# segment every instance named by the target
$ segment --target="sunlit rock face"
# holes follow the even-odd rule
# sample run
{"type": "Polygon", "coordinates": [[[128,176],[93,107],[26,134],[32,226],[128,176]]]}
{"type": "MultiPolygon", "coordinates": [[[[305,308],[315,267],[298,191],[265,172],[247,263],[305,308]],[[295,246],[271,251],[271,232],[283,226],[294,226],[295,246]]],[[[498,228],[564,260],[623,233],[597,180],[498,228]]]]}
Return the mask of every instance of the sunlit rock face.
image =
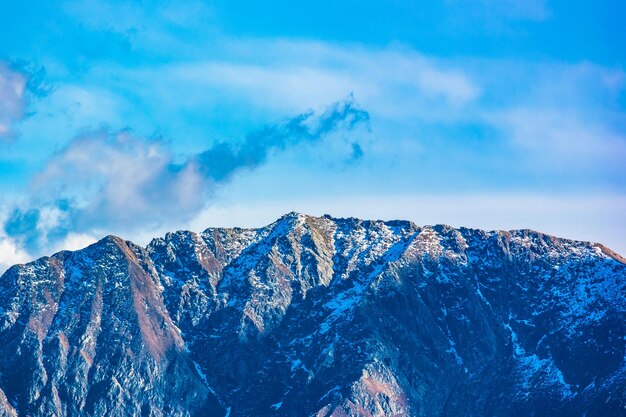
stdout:
{"type": "Polygon", "coordinates": [[[111,236],[83,250],[61,253],[9,269],[0,279],[0,416],[553,416],[557,415],[626,416],[626,266],[623,258],[600,245],[561,239],[528,230],[489,232],[444,226],[420,227],[405,221],[380,222],[289,214],[261,229],[208,229],[201,233],[175,232],[153,241],[145,248],[111,236]]]}

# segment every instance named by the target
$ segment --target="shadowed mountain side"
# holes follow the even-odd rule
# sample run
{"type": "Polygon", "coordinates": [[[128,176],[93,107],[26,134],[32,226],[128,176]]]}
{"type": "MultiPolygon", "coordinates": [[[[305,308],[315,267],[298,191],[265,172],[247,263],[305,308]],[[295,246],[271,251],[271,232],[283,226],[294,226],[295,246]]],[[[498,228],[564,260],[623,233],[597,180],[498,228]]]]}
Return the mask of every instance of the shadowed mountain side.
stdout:
{"type": "Polygon", "coordinates": [[[3,275],[0,285],[3,313],[0,325],[2,386],[11,404],[23,415],[106,415],[117,416],[138,415],[155,416],[225,414],[217,400],[202,380],[189,357],[179,330],[172,321],[162,301],[161,290],[155,275],[148,272],[151,264],[144,249],[115,237],[109,237],[81,251],[60,253],[24,266],[12,268],[3,275]]]}

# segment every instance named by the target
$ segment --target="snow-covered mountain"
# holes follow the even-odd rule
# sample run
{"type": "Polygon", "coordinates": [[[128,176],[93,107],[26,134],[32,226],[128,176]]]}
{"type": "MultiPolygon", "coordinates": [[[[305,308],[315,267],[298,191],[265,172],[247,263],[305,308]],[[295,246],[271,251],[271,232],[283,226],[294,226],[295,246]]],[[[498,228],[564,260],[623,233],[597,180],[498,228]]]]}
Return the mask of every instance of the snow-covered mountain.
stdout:
{"type": "Polygon", "coordinates": [[[528,230],[488,232],[440,225],[421,227],[406,221],[369,221],[289,214],[261,229],[211,228],[201,233],[175,232],[154,240],[145,248],[112,236],[77,252],[61,252],[25,265],[14,265],[0,279],[0,416],[7,416],[480,416],[625,416],[626,412],[626,261],[602,245],[561,239],[528,230]]]}

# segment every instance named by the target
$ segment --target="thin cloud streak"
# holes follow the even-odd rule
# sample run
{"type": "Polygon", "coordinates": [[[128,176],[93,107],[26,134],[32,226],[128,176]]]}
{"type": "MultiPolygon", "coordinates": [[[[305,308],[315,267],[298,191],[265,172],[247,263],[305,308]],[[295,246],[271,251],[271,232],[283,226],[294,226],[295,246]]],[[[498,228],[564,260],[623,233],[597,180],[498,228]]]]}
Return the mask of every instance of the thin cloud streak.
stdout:
{"type": "Polygon", "coordinates": [[[283,40],[250,40],[246,41],[225,41],[223,48],[232,52],[217,59],[131,69],[110,68],[117,74],[142,82],[134,85],[152,84],[156,89],[142,92],[164,100],[175,87],[190,92],[183,98],[186,103],[205,103],[217,94],[226,99],[238,98],[262,108],[266,107],[281,112],[309,106],[319,106],[337,97],[353,92],[368,109],[380,116],[397,120],[413,117],[440,119],[446,117],[451,111],[458,111],[481,96],[481,89],[464,71],[411,50],[400,48],[368,49],[354,45],[344,45],[307,41],[296,42],[283,40]]]}

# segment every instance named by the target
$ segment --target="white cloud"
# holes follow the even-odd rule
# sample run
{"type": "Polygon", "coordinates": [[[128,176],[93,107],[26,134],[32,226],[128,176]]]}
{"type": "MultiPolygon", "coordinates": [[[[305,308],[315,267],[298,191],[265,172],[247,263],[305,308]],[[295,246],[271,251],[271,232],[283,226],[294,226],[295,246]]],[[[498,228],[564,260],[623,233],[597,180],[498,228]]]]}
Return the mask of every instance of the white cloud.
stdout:
{"type": "MultiPolygon", "coordinates": [[[[4,271],[13,265],[27,262],[32,259],[31,255],[26,252],[18,243],[18,242],[5,234],[3,229],[0,227],[0,274],[4,273],[4,271]]],[[[5,208],[0,208],[0,225],[4,225],[7,215],[5,208]]]]}
{"type": "Polygon", "coordinates": [[[490,114],[487,119],[496,126],[506,130],[516,145],[525,150],[535,153],[536,158],[549,159],[556,165],[570,163],[574,161],[590,166],[596,166],[600,163],[612,162],[622,164],[626,159],[626,136],[595,120],[588,118],[584,115],[552,108],[514,108],[490,114]]]}
{"type": "MultiPolygon", "coordinates": [[[[101,225],[125,223],[142,218],[153,221],[157,212],[159,218],[183,214],[198,204],[198,195],[204,182],[193,165],[186,166],[175,172],[169,170],[174,158],[162,143],[144,140],[123,132],[112,134],[104,130],[87,134],[76,139],[51,159],[34,181],[34,195],[48,195],[52,202],[62,199],[70,200],[82,214],[79,219],[82,224],[73,225],[83,229],[92,223],[101,225]]],[[[48,224],[60,218],[52,215],[58,210],[48,210],[50,215],[43,218],[48,224]]]]}
{"type": "Polygon", "coordinates": [[[11,266],[20,263],[25,263],[31,259],[28,253],[21,249],[14,240],[8,237],[4,236],[0,236],[0,275],[7,269],[11,266]]]}
{"type": "Polygon", "coordinates": [[[0,138],[5,137],[11,137],[14,133],[14,124],[24,117],[26,102],[26,78],[21,74],[12,70],[4,63],[0,61],[0,138]]]}
{"type": "Polygon", "coordinates": [[[58,243],[53,251],[56,252],[64,250],[68,250],[73,251],[82,249],[98,241],[98,237],[91,234],[83,233],[69,233],[64,240],[58,243]]]}

